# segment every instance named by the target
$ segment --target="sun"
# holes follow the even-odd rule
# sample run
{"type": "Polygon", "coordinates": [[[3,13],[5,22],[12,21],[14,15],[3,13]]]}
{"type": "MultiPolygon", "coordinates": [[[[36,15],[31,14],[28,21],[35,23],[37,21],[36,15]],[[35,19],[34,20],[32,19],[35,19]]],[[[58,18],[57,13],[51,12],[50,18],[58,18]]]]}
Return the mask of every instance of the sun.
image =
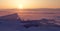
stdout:
{"type": "Polygon", "coordinates": [[[18,4],[18,9],[23,9],[23,5],[21,3],[19,6],[18,4]]]}

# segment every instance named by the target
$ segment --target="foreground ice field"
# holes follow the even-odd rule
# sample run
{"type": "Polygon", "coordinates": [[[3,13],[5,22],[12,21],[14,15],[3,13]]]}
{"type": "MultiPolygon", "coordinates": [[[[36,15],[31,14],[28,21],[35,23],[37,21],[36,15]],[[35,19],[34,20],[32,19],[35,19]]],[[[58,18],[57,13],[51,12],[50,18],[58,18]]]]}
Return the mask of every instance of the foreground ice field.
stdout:
{"type": "MultiPolygon", "coordinates": [[[[19,22],[21,21],[17,21],[20,19],[17,19],[18,15],[16,14],[10,14],[12,15],[8,15],[0,17],[0,31],[60,31],[60,26],[54,27],[56,26],[40,26],[36,27],[32,26],[28,28],[27,28],[22,25],[23,24],[19,22]]],[[[33,22],[33,24],[34,24],[34,23],[33,22]]]]}

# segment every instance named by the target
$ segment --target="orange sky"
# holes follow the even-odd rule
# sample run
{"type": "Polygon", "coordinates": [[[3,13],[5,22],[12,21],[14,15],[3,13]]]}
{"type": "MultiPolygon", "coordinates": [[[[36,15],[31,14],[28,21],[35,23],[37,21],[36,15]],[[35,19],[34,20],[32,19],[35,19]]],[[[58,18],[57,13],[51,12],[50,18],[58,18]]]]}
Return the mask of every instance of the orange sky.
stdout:
{"type": "Polygon", "coordinates": [[[31,8],[60,8],[60,0],[0,0],[0,9],[4,9],[13,8],[22,8],[26,9],[31,8]],[[22,5],[22,6],[21,7],[21,5],[22,5]]]}

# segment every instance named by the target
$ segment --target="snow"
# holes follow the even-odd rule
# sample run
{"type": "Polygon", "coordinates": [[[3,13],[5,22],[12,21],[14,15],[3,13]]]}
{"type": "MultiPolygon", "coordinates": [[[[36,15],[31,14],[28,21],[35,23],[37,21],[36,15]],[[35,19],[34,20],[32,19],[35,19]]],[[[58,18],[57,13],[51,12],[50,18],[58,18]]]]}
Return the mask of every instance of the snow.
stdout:
{"type": "Polygon", "coordinates": [[[23,31],[60,31],[60,27],[32,27],[28,28],[20,27],[20,29],[18,30],[23,31]]]}
{"type": "MultiPolygon", "coordinates": [[[[34,22],[32,23],[32,26],[30,26],[29,28],[27,28],[23,26],[27,24],[31,25],[31,23],[21,23],[21,21],[20,21],[19,20],[17,21],[18,18],[20,18],[17,16],[17,14],[8,15],[0,18],[0,31],[60,31],[60,27],[55,27],[55,26],[38,26],[38,27],[36,27],[34,25],[38,23],[34,22]],[[2,20],[1,19],[2,18],[2,20]],[[3,19],[3,18],[5,18],[3,19]],[[5,20],[5,19],[7,19],[5,20]],[[7,21],[6,21],[7,20],[7,21]]],[[[39,21],[38,24],[39,24],[39,21]]]]}
{"type": "Polygon", "coordinates": [[[18,22],[19,23],[21,24],[18,24],[16,30],[19,31],[60,31],[60,27],[50,26],[37,26],[39,27],[32,26],[28,28],[27,28],[23,26],[24,25],[28,24],[26,23],[25,23],[22,25],[22,23],[18,22]]]}

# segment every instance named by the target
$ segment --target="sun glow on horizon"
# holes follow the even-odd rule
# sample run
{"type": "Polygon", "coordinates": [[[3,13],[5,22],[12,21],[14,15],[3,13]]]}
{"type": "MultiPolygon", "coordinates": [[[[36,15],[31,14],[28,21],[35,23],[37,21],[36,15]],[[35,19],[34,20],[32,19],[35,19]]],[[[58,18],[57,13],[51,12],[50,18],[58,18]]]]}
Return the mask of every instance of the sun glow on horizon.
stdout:
{"type": "Polygon", "coordinates": [[[17,9],[18,8],[19,9],[23,9],[23,5],[22,4],[18,5],[17,9]]]}
{"type": "Polygon", "coordinates": [[[60,8],[60,3],[59,5],[60,1],[60,0],[2,0],[4,1],[0,1],[0,9],[8,9],[12,8],[25,9],[29,9],[42,8],[60,8]]]}

